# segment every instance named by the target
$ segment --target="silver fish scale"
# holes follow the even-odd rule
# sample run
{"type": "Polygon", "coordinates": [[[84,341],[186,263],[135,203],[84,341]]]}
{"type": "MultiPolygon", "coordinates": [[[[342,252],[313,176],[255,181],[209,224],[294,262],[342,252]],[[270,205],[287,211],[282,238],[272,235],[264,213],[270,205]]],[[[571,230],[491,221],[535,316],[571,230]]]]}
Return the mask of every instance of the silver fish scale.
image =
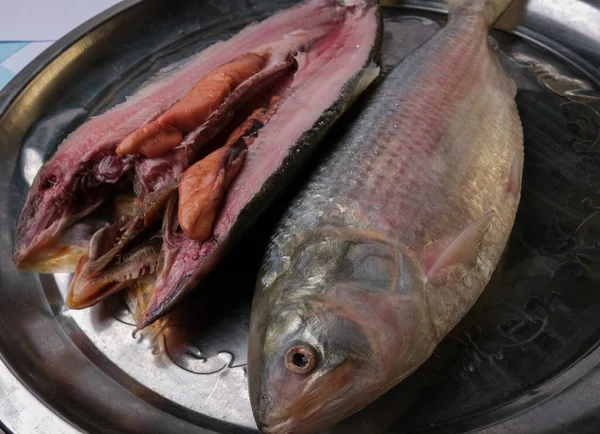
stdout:
{"type": "MultiPolygon", "coordinates": [[[[427,312],[434,341],[439,341],[473,304],[487,283],[506,243],[515,217],[519,196],[507,192],[513,161],[522,162],[522,131],[514,99],[516,86],[505,74],[489,45],[487,31],[476,15],[459,16],[392,71],[367,102],[367,107],[315,174],[305,190],[287,212],[268,252],[263,268],[263,283],[271,284],[269,299],[283,301],[295,291],[294,285],[273,283],[294,264],[298,246],[318,240],[317,232],[334,228],[357,233],[372,242],[384,242],[396,246],[400,256],[415,264],[408,282],[425,281],[423,254],[433,242],[446,243],[453,240],[470,224],[489,211],[494,211],[494,218],[482,244],[474,267],[459,264],[433,289],[430,284],[408,296],[427,312]]],[[[314,294],[327,292],[327,287],[316,285],[314,294]]]]}
{"type": "MultiPolygon", "coordinates": [[[[406,228],[398,223],[408,220],[419,226],[414,227],[415,241],[422,241],[429,221],[439,219],[439,207],[434,205],[425,210],[422,203],[445,204],[450,195],[460,211],[467,206],[464,196],[460,191],[456,194],[445,186],[458,184],[460,173],[444,162],[453,157],[453,150],[440,141],[445,128],[451,121],[456,110],[449,101],[455,92],[468,92],[469,79],[476,80],[479,69],[466,64],[447,80],[458,89],[440,97],[437,86],[428,85],[426,78],[432,75],[427,66],[420,63],[419,58],[413,57],[405,61],[402,68],[396,68],[367,103],[368,107],[352,129],[339,141],[340,145],[316,173],[308,189],[289,211],[287,219],[294,227],[291,232],[327,224],[360,228],[383,232],[392,239],[396,238],[398,229],[404,229],[402,236],[406,237],[406,228]],[[445,111],[435,110],[429,107],[432,102],[449,105],[445,111]],[[404,220],[397,219],[400,214],[408,217],[404,220]]],[[[486,49],[486,41],[464,35],[457,39],[457,29],[449,29],[443,41],[456,40],[454,49],[466,56],[479,54],[486,49]]],[[[442,57],[446,50],[444,44],[430,48],[431,55],[442,57]]],[[[279,232],[290,231],[285,221],[279,232]]]]}
{"type": "MultiPolygon", "coordinates": [[[[266,422],[268,433],[313,432],[374,400],[424,363],[438,344],[474,304],[488,282],[509,237],[518,207],[523,156],[523,135],[515,101],[516,85],[507,77],[489,45],[486,18],[479,7],[460,3],[446,27],[394,68],[366,103],[366,108],[341,138],[283,219],[266,257],[253,303],[249,347],[249,379],[251,400],[258,422],[266,422]],[[281,358],[297,351],[322,361],[313,371],[301,377],[290,376],[290,364],[282,367],[281,358]],[[287,315],[303,325],[302,333],[281,319],[287,315]],[[272,398],[269,405],[257,404],[265,395],[272,398]]],[[[482,7],[504,4],[478,1],[472,4],[482,7]]]]}

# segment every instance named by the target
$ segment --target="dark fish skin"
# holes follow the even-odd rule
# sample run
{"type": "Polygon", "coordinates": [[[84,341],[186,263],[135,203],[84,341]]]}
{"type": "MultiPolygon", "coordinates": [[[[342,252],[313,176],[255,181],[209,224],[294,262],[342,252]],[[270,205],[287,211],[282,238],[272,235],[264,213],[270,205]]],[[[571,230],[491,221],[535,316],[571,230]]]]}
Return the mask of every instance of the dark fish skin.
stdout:
{"type": "Polygon", "coordinates": [[[265,256],[253,300],[248,359],[249,396],[259,429],[268,434],[317,432],[366,406],[418,368],[431,354],[437,344],[468,311],[485,288],[508,240],[519,202],[523,152],[522,129],[514,99],[517,87],[502,69],[488,42],[488,30],[511,0],[447,0],[451,17],[446,27],[395,67],[368,101],[359,118],[339,140],[282,219],[265,256]]]}
{"type": "Polygon", "coordinates": [[[268,158],[268,154],[255,152],[256,148],[266,145],[260,143],[260,133],[256,143],[250,146],[244,169],[233,183],[218,220],[216,221],[212,238],[204,243],[181,237],[181,233],[166,235],[162,255],[162,269],[157,269],[157,282],[145,311],[138,322],[138,328],[143,328],[170,310],[183,296],[197,285],[215,265],[226,251],[260,216],[279,195],[296,175],[317,148],[324,136],[339,118],[370,83],[377,77],[379,70],[374,64],[379,55],[382,39],[382,18],[378,5],[372,0],[359,2],[358,7],[374,11],[375,33],[373,40],[369,42],[371,47],[361,68],[344,84],[338,97],[322,113],[310,128],[302,133],[298,139],[289,147],[282,161],[274,171],[266,176],[259,189],[240,206],[237,191],[244,189],[248,179],[253,177],[252,172],[257,158],[268,158]]]}

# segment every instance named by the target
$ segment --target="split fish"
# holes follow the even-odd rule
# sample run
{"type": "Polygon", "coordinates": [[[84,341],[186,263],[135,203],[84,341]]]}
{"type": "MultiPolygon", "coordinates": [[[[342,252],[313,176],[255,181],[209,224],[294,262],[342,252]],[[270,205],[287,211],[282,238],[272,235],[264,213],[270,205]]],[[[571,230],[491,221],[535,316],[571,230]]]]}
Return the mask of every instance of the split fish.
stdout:
{"type": "MultiPolygon", "coordinates": [[[[195,236],[180,230],[180,223],[173,215],[177,209],[175,205],[167,208],[162,232],[163,240],[155,285],[150,289],[145,310],[138,319],[138,329],[150,324],[174,306],[184,295],[197,286],[237,238],[252,225],[281,192],[314,151],[324,135],[355,100],[378,76],[379,70],[375,63],[381,44],[382,21],[379,6],[370,0],[360,0],[342,5],[334,1],[320,1],[324,10],[333,9],[342,15],[328,34],[314,43],[309,50],[296,57],[297,67],[292,78],[276,89],[276,108],[259,130],[244,154],[243,166],[237,170],[237,158],[221,158],[237,172],[235,178],[217,177],[229,184],[226,196],[217,195],[221,204],[216,218],[207,222],[201,218],[204,228],[195,236]],[[205,226],[211,226],[209,238],[205,226]]],[[[179,216],[185,215],[185,209],[179,206],[179,216]]],[[[200,194],[196,197],[216,197],[212,195],[200,194]]],[[[202,215],[216,215],[211,211],[202,215]]],[[[182,185],[179,191],[187,190],[182,185]]]]}
{"type": "Polygon", "coordinates": [[[488,41],[488,31],[512,0],[447,0],[449,19],[445,27],[393,69],[367,101],[362,113],[340,139],[287,211],[271,241],[259,275],[252,308],[248,363],[249,388],[252,408],[259,429],[269,434],[318,432],[366,406],[416,370],[473,305],[492,276],[510,235],[519,203],[523,158],[523,132],[515,101],[516,85],[505,73],[488,41]]]}
{"type": "Polygon", "coordinates": [[[371,0],[341,2],[333,0],[308,0],[247,27],[228,40],[212,45],[170,76],[142,88],[127,101],[90,120],[71,133],[39,171],[29,191],[14,231],[14,261],[20,269],[42,272],[76,271],[66,301],[71,309],[87,308],[109,295],[128,287],[144,288],[147,307],[140,315],[138,326],[142,328],[160,317],[193,288],[212,269],[228,246],[255,221],[310,156],[326,131],[380,73],[375,63],[381,44],[381,15],[377,3],[371,0]],[[95,230],[88,243],[69,243],[68,230],[92,217],[100,209],[106,208],[119,195],[113,221],[95,230]],[[135,194],[132,206],[122,206],[123,190],[128,184],[135,194]]]}

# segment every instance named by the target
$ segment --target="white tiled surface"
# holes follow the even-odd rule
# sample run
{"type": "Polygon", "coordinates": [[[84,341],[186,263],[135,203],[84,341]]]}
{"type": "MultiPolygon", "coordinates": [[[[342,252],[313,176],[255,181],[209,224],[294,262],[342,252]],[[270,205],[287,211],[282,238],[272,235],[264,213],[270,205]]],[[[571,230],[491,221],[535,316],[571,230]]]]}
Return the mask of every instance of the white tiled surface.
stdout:
{"type": "Polygon", "coordinates": [[[0,41],[55,41],[77,26],[115,4],[120,0],[0,0],[0,41]]]}
{"type": "Polygon", "coordinates": [[[16,74],[54,42],[30,42],[25,46],[6,59],[1,64],[3,67],[16,74]]]}
{"type": "Polygon", "coordinates": [[[21,70],[54,42],[79,25],[108,8],[121,0],[0,0],[0,90],[21,70]]]}

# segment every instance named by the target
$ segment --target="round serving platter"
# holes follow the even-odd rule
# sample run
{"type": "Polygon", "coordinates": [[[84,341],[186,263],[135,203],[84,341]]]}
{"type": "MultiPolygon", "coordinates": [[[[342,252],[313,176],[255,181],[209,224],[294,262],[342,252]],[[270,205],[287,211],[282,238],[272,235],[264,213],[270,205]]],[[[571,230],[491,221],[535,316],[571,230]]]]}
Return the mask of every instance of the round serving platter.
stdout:
{"type": "MultiPolygon", "coordinates": [[[[17,271],[12,261],[12,230],[28,189],[38,169],[67,135],[87,119],[121,102],[152,77],[168,73],[183,60],[252,21],[262,18],[295,1],[253,0],[186,1],[136,0],[119,4],[71,32],[30,64],[0,94],[0,428],[13,433],[131,432],[142,433],[256,433],[247,393],[246,362],[247,334],[254,279],[266,240],[282,209],[298,186],[294,186],[227,258],[204,285],[156,329],[137,333],[120,295],[85,311],[68,311],[63,301],[71,276],[67,274],[39,275],[17,271]]],[[[421,369],[376,402],[328,431],[334,433],[435,432],[597,432],[600,427],[600,348],[600,290],[600,117],[600,4],[590,0],[518,0],[491,35],[502,62],[519,86],[517,100],[526,138],[523,195],[515,227],[501,264],[480,300],[421,369]]],[[[445,23],[445,9],[441,1],[385,1],[385,33],[382,60],[384,72],[431,36],[445,23]]],[[[360,111],[361,99],[331,134],[336,136],[360,111]]]]}

